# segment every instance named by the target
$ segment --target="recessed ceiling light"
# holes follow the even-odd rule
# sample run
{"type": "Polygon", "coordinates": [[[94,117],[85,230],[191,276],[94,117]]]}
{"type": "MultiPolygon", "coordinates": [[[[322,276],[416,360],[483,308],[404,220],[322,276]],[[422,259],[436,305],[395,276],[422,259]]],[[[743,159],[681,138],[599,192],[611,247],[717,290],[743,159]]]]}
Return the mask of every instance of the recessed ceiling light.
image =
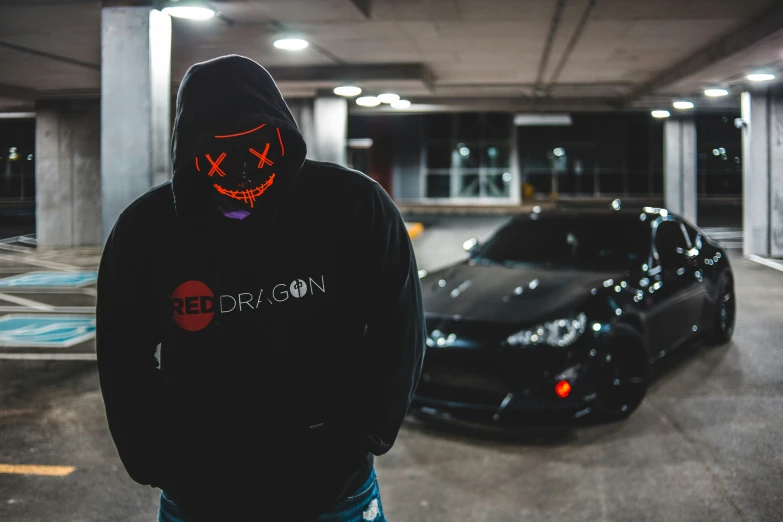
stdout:
{"type": "Polygon", "coordinates": [[[728,95],[728,90],[721,88],[707,88],[709,89],[705,89],[704,93],[706,96],[713,97],[717,97],[724,96],[728,95]]]}
{"type": "Polygon", "coordinates": [[[384,93],[377,96],[377,98],[383,103],[389,104],[396,101],[400,100],[400,96],[394,93],[384,93]]]}
{"type": "Polygon", "coordinates": [[[279,49],[294,51],[304,50],[309,44],[306,40],[298,38],[283,38],[275,41],[274,46],[279,49]]]}
{"type": "Polygon", "coordinates": [[[337,95],[349,97],[360,95],[362,91],[361,87],[348,85],[343,86],[339,86],[335,88],[333,92],[337,95]]]}
{"type": "Polygon", "coordinates": [[[411,102],[409,100],[401,99],[396,101],[391,102],[391,107],[395,109],[406,109],[410,107],[411,106],[411,102]]]}
{"type": "Polygon", "coordinates": [[[669,111],[665,110],[653,110],[652,112],[651,110],[651,115],[656,118],[666,118],[670,116],[670,115],[669,111]]]}
{"type": "Polygon", "coordinates": [[[746,79],[751,81],[758,82],[769,81],[775,79],[775,75],[771,73],[763,72],[757,72],[746,75],[746,79]]]}
{"type": "Polygon", "coordinates": [[[363,96],[365,97],[360,97],[356,99],[357,105],[365,107],[375,107],[381,104],[381,101],[377,97],[373,96],[363,96]]]}
{"type": "Polygon", "coordinates": [[[170,6],[162,9],[162,12],[169,15],[169,16],[193,20],[206,20],[211,18],[215,15],[215,11],[206,7],[194,6],[170,6]]]}
{"type": "Polygon", "coordinates": [[[673,107],[681,110],[694,108],[694,103],[689,101],[676,101],[674,102],[673,103],[673,107]]]}

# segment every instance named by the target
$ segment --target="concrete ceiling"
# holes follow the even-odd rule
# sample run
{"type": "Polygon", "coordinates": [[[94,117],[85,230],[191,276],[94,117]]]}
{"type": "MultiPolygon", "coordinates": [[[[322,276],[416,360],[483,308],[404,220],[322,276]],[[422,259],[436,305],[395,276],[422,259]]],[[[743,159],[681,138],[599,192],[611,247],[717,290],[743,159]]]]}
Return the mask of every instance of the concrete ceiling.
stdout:
{"type": "MultiPolygon", "coordinates": [[[[393,90],[409,98],[420,108],[436,106],[521,109],[644,107],[670,102],[673,97],[692,96],[702,104],[733,104],[737,99],[707,100],[698,94],[707,84],[724,84],[738,92],[744,83],[744,73],[759,66],[783,71],[783,5],[777,0],[233,0],[212,2],[222,17],[204,23],[174,19],[172,74],[175,86],[192,63],[232,52],[249,56],[269,68],[287,96],[311,96],[320,89],[330,89],[344,80],[357,82],[368,91],[393,90]],[[304,35],[313,45],[298,54],[274,49],[272,41],[286,30],[304,35]]],[[[0,9],[0,106],[28,104],[36,97],[97,95],[100,87],[100,1],[90,0],[1,0],[0,9]]]]}

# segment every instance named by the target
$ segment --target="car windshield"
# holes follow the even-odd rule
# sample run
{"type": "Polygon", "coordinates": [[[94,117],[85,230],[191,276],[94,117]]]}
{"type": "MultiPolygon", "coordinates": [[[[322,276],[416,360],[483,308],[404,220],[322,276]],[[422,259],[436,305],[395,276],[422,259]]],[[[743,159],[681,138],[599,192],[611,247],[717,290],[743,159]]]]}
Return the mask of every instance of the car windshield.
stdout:
{"type": "Polygon", "coordinates": [[[589,270],[624,270],[639,266],[648,252],[650,233],[648,224],[618,216],[591,216],[575,215],[546,218],[514,220],[494,234],[479,250],[473,259],[478,263],[501,264],[509,266],[520,265],[529,265],[574,268],[589,270]]]}

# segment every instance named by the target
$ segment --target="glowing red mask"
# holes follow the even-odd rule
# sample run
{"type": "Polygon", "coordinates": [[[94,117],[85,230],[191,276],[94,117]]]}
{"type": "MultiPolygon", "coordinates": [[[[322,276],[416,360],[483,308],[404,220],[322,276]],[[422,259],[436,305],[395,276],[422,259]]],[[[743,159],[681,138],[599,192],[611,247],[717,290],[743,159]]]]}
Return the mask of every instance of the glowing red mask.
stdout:
{"type": "Polygon", "coordinates": [[[272,133],[263,131],[267,124],[263,124],[253,129],[235,134],[213,136],[217,140],[234,139],[224,147],[220,147],[220,142],[215,142],[214,151],[195,157],[195,167],[198,172],[205,173],[214,180],[213,187],[218,193],[231,199],[242,202],[251,208],[255,206],[256,199],[262,195],[273,185],[276,175],[274,171],[275,166],[286,153],[279,127],[272,133]]]}

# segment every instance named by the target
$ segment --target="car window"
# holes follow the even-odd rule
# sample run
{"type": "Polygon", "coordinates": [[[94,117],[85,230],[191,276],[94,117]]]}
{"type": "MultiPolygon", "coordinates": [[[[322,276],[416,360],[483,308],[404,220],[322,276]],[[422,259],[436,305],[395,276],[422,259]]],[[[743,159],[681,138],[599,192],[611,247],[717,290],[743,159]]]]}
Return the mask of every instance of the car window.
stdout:
{"type": "Polygon", "coordinates": [[[660,223],[656,229],[655,238],[655,247],[659,262],[667,269],[667,266],[680,260],[689,248],[689,241],[684,233],[682,225],[678,221],[668,220],[660,223]]]}
{"type": "Polygon", "coordinates": [[[525,219],[513,221],[495,233],[477,253],[474,258],[475,262],[496,263],[510,266],[527,265],[574,268],[588,270],[624,270],[638,267],[648,259],[650,247],[650,227],[636,219],[624,219],[613,215],[605,216],[589,216],[574,214],[540,219],[525,219]]]}

